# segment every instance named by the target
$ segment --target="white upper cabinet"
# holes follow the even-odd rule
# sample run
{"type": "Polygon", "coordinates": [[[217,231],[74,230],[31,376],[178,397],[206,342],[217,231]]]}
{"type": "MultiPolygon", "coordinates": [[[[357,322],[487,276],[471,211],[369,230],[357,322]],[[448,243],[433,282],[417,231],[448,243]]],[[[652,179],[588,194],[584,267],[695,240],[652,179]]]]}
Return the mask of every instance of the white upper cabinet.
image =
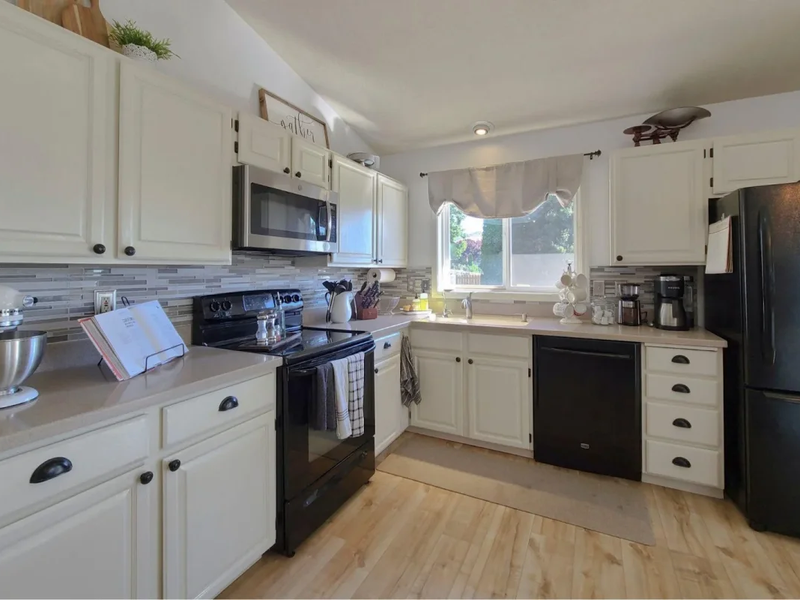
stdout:
{"type": "Polygon", "coordinates": [[[126,62],[121,65],[120,91],[119,190],[119,221],[118,258],[130,256],[136,261],[187,262],[197,264],[230,263],[231,213],[231,171],[232,133],[230,109],[148,67],[140,67],[126,62]]]}
{"type": "Polygon", "coordinates": [[[273,171],[283,172],[287,174],[291,173],[291,147],[292,137],[291,133],[281,127],[256,116],[240,112],[238,119],[238,158],[240,163],[254,166],[273,171]]]}
{"type": "Polygon", "coordinates": [[[306,141],[298,137],[293,137],[291,146],[292,160],[292,176],[299,179],[330,190],[330,169],[331,151],[306,141]]]}
{"type": "MultiPolygon", "coordinates": [[[[0,8],[0,78],[3,82],[0,105],[0,204],[3,208],[0,220],[0,261],[47,261],[61,262],[100,259],[104,256],[93,252],[94,245],[110,246],[113,233],[113,175],[115,166],[114,101],[115,62],[113,53],[2,1],[0,8]]],[[[113,255],[113,248],[109,247],[105,256],[113,255]]]]}
{"type": "Polygon", "coordinates": [[[362,265],[374,265],[375,197],[377,172],[362,166],[342,156],[334,155],[332,165],[332,189],[338,193],[338,253],[332,256],[331,264],[362,265]]]}
{"type": "Polygon", "coordinates": [[[156,527],[154,504],[158,501],[157,483],[143,485],[139,479],[141,471],[134,471],[95,487],[0,529],[0,595],[11,598],[135,598],[154,597],[158,596],[157,575],[151,567],[158,554],[157,540],[151,533],[156,527]]]}
{"type": "Polygon", "coordinates": [[[530,367],[528,361],[503,358],[494,358],[471,356],[468,360],[467,370],[468,386],[467,402],[469,413],[469,438],[525,449],[531,449],[532,418],[531,413],[532,401],[530,367]]]}
{"type": "Polygon", "coordinates": [[[610,184],[610,231],[611,249],[610,264],[631,264],[662,265],[701,264],[705,262],[705,245],[707,225],[707,183],[704,179],[704,152],[707,142],[692,141],[625,149],[615,153],[611,159],[610,184]]]}
{"type": "Polygon", "coordinates": [[[788,129],[779,131],[715,138],[713,142],[713,193],[722,194],[746,187],[796,182],[800,177],[800,130],[788,129]]]}
{"type": "Polygon", "coordinates": [[[259,417],[188,448],[165,460],[163,470],[164,532],[164,598],[214,597],[275,542],[275,511],[276,507],[274,411],[259,417]]]}
{"type": "Polygon", "coordinates": [[[405,267],[408,263],[408,190],[406,186],[379,173],[377,180],[377,211],[376,215],[377,229],[377,246],[376,261],[379,265],[387,267],[405,267]]]}

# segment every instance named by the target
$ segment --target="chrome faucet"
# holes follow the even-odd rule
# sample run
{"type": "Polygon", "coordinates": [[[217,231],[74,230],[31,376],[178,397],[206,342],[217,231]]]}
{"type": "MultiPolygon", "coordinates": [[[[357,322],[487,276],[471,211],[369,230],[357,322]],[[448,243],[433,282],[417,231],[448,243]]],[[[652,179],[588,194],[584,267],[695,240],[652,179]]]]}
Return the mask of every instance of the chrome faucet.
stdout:
{"type": "Polygon", "coordinates": [[[462,300],[462,305],[466,311],[466,319],[473,319],[473,313],[472,298],[473,292],[469,292],[467,297],[462,300]]]}
{"type": "Polygon", "coordinates": [[[447,303],[446,293],[451,291],[453,290],[443,290],[442,294],[443,296],[443,302],[442,317],[445,318],[452,316],[452,312],[447,308],[446,301],[447,303]]]}

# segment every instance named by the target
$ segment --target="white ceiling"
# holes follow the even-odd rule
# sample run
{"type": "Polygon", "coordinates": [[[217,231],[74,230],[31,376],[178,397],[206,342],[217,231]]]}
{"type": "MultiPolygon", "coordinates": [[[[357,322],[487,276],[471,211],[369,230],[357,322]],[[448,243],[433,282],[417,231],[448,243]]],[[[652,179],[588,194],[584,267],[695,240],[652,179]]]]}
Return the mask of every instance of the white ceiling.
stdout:
{"type": "Polygon", "coordinates": [[[483,119],[493,122],[495,135],[647,113],[684,105],[699,105],[800,89],[800,0],[226,0],[377,152],[389,153],[473,138],[472,123],[483,119]]]}

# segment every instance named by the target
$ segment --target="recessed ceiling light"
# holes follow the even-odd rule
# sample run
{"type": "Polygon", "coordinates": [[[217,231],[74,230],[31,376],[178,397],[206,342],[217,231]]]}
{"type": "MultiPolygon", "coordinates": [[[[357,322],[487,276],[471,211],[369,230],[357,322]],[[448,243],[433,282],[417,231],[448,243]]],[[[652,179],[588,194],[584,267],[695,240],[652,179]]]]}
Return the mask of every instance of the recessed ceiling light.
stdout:
{"type": "Polygon", "coordinates": [[[473,127],[473,134],[480,136],[484,136],[488,134],[493,128],[492,122],[485,121],[480,121],[475,123],[473,127]]]}

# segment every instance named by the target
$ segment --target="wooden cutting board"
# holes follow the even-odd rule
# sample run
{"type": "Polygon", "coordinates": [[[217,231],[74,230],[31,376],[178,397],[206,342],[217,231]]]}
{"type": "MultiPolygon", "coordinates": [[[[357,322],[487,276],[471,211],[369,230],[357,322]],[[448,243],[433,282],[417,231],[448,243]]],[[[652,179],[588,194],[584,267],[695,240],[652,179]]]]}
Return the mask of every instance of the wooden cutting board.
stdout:
{"type": "Polygon", "coordinates": [[[65,8],[73,4],[74,0],[17,0],[17,5],[21,8],[54,23],[62,25],[62,14],[65,8]]]}
{"type": "Polygon", "coordinates": [[[99,6],[99,0],[91,0],[91,4],[88,8],[79,3],[78,0],[75,0],[63,10],[61,17],[63,27],[108,48],[109,46],[108,33],[106,23],[99,6]]]}

